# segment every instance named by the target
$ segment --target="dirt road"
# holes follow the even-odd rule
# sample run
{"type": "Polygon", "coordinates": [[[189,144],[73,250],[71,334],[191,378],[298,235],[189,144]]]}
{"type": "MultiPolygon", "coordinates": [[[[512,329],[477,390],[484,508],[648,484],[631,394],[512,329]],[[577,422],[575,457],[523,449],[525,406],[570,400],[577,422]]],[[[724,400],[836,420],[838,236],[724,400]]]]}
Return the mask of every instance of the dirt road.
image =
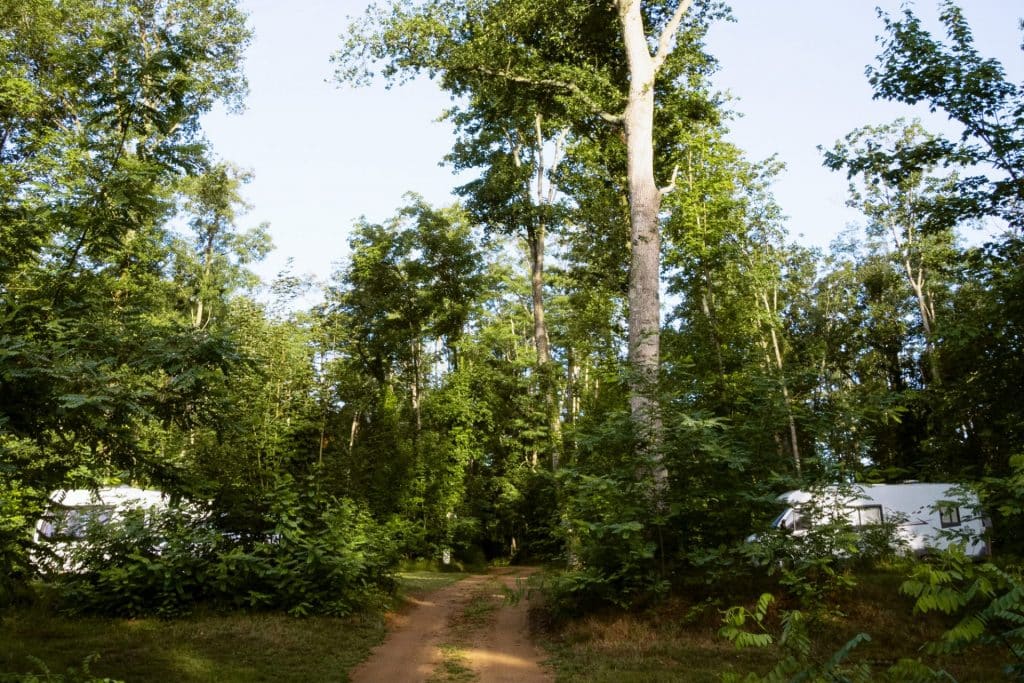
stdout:
{"type": "Polygon", "coordinates": [[[525,598],[508,605],[502,586],[515,590],[517,578],[523,579],[531,573],[531,568],[496,568],[487,574],[475,575],[414,601],[412,609],[394,617],[386,640],[372,652],[370,657],[350,673],[353,683],[441,683],[448,681],[483,683],[550,683],[554,677],[540,665],[544,655],[530,640],[528,628],[528,602],[525,598]]]}

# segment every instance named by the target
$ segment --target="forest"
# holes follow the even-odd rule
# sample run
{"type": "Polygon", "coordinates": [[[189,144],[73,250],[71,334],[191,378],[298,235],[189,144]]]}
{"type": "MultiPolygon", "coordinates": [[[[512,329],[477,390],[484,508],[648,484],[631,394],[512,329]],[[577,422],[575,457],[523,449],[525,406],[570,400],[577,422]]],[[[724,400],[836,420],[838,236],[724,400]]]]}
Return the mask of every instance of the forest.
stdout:
{"type": "MultiPolygon", "coordinates": [[[[385,222],[360,221],[348,231],[350,253],[320,290],[291,272],[262,283],[251,268],[273,249],[266,226],[242,229],[248,171],[218,158],[202,131],[202,117],[218,106],[241,109],[248,89],[242,63],[253,33],[237,0],[17,0],[0,2],[0,622],[26,610],[48,610],[65,618],[182,617],[202,611],[339,619],[379,612],[391,603],[401,568],[416,564],[474,571],[490,563],[544,566],[533,586],[555,630],[592,614],[655,612],[687,595],[709,606],[724,639],[746,648],[783,648],[763,680],[898,680],[954,680],[920,652],[883,668],[852,657],[858,637],[819,657],[805,641],[843,593],[881,571],[897,574],[908,612],[945,618],[929,652],[942,658],[983,651],[1009,680],[1024,677],[1024,535],[1024,88],[975,45],[970,24],[953,0],[939,2],[943,33],[926,30],[913,8],[878,16],[879,54],[866,73],[876,99],[927,107],[948,117],[960,134],[932,132],[911,116],[822,142],[822,163],[849,180],[848,202],[862,217],[825,251],[793,241],[771,189],[782,163],[748,158],[729,140],[730,102],[711,86],[717,63],[704,38],[730,11],[716,0],[403,0],[374,7],[345,29],[332,60],[338,84],[399,83],[426,75],[454,99],[444,116],[457,132],[444,163],[472,179],[456,188],[457,203],[436,207],[411,191],[385,222]],[[801,539],[767,532],[783,491],[910,481],[956,483],[980,497],[993,557],[970,563],[956,544],[927,563],[908,560],[877,539],[834,523],[801,539]],[[129,485],[165,492],[172,506],[88,529],[91,543],[75,552],[81,571],[59,572],[33,532],[54,491],[129,485]]],[[[0,659],[4,674],[28,667],[0,659]]]]}

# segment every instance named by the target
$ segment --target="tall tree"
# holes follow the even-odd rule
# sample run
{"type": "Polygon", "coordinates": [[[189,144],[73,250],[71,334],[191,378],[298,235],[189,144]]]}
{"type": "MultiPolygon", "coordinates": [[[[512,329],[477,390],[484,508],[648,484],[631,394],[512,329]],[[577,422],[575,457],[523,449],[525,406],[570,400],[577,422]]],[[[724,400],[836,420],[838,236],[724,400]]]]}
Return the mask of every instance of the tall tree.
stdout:
{"type": "Polygon", "coordinates": [[[222,338],[197,333],[176,307],[176,286],[168,276],[172,239],[171,218],[183,179],[209,166],[199,119],[218,102],[237,107],[246,90],[240,59],[250,34],[235,0],[40,0],[0,3],[0,348],[0,466],[7,490],[40,502],[47,490],[71,483],[93,483],[114,473],[157,480],[172,470],[162,448],[169,423],[206,398],[204,382],[222,372],[230,355],[222,338]]]}
{"type": "MultiPolygon", "coordinates": [[[[0,279],[1,335],[8,340],[0,371],[5,378],[0,408],[10,437],[28,439],[43,449],[66,453],[88,449],[90,462],[133,466],[140,450],[129,448],[133,419],[169,396],[158,388],[159,361],[153,347],[166,340],[167,361],[173,346],[190,337],[164,316],[174,295],[162,272],[168,259],[169,219],[180,179],[206,165],[198,119],[218,101],[237,104],[246,89],[239,59],[250,34],[233,0],[179,1],[118,0],[101,4],[74,1],[6,3],[0,9],[0,93],[0,279]]],[[[65,457],[49,476],[58,478],[74,466],[74,457],[65,457]]]]}
{"type": "Polygon", "coordinates": [[[906,172],[939,162],[986,168],[985,175],[967,174],[957,180],[957,193],[961,199],[958,207],[964,217],[995,215],[1004,219],[1019,235],[1024,226],[1024,124],[1021,113],[1024,108],[1024,88],[1007,80],[1004,67],[996,60],[982,56],[975,47],[972,32],[963,12],[953,0],[943,0],[939,18],[945,29],[947,42],[937,39],[924,29],[914,11],[908,7],[896,18],[879,11],[885,30],[877,66],[869,67],[867,73],[876,97],[910,104],[925,103],[933,111],[942,111],[963,127],[959,141],[937,136],[921,139],[917,144],[889,151],[890,167],[906,172]]]}
{"type": "Polygon", "coordinates": [[[979,53],[963,11],[952,0],[941,1],[939,17],[946,36],[938,37],[926,30],[914,10],[908,8],[893,16],[880,12],[884,26],[881,55],[867,73],[876,97],[911,104],[924,103],[933,111],[942,112],[961,127],[959,138],[920,135],[912,140],[881,140],[842,162],[850,176],[873,175],[891,187],[940,167],[960,171],[945,176],[941,214],[946,226],[964,227],[971,222],[1009,228],[986,245],[966,249],[960,260],[962,266],[948,294],[949,307],[938,320],[942,334],[934,335],[932,345],[937,349],[942,385],[929,402],[930,429],[912,439],[913,444],[927,444],[932,451],[925,465],[937,472],[979,473],[1009,471],[1008,456],[1021,441],[1017,425],[1018,403],[1006,398],[1020,392],[1019,373],[1006,372],[1020,352],[1019,333],[1023,320],[1015,303],[1024,297],[1021,283],[1010,264],[1019,262],[1024,222],[1024,184],[1021,170],[1024,157],[1024,89],[1008,80],[1002,64],[979,53]]]}
{"type": "Polygon", "coordinates": [[[956,254],[954,231],[960,218],[956,209],[958,201],[956,190],[959,179],[956,174],[938,176],[933,165],[923,165],[919,168],[895,171],[887,164],[889,153],[901,156],[909,148],[930,144],[935,140],[916,122],[908,123],[900,121],[888,126],[870,127],[852,132],[826,154],[826,165],[836,170],[849,167],[851,179],[849,205],[861,210],[868,221],[867,228],[870,236],[887,242],[916,303],[923,337],[930,382],[941,385],[942,372],[938,348],[937,294],[943,286],[937,274],[950,266],[956,254]]]}
{"type": "Polygon", "coordinates": [[[621,131],[626,148],[630,216],[629,359],[633,380],[632,413],[647,454],[651,455],[651,477],[659,487],[666,473],[653,446],[657,430],[655,391],[659,364],[660,312],[659,301],[660,267],[659,205],[663,190],[655,181],[654,125],[658,91],[667,86],[692,86],[711,61],[701,52],[701,40],[714,7],[706,7],[682,27],[691,2],[646,2],[623,0],[608,5],[580,2],[552,4],[507,0],[484,0],[467,4],[445,0],[419,3],[399,2],[384,10],[372,7],[361,24],[354,25],[342,50],[337,55],[340,79],[360,81],[372,77],[375,63],[383,63],[383,76],[392,79],[422,72],[440,76],[443,87],[458,95],[474,92],[479,83],[496,80],[509,87],[520,86],[522,95],[532,97],[543,115],[553,108],[568,113],[566,120],[578,134],[607,134],[609,125],[621,131]]]}
{"type": "Polygon", "coordinates": [[[557,190],[552,177],[563,156],[567,129],[550,123],[540,111],[530,112],[536,105],[527,98],[516,97],[515,88],[494,88],[492,82],[492,88],[472,95],[468,106],[452,110],[449,115],[462,135],[448,158],[458,169],[480,167],[484,170],[477,179],[459,188],[458,192],[468,198],[467,208],[478,223],[490,231],[522,236],[525,240],[530,273],[533,331],[539,390],[546,407],[551,468],[558,469],[562,446],[558,372],[552,360],[551,341],[545,309],[545,264],[548,236],[558,219],[557,190]]]}
{"type": "Polygon", "coordinates": [[[673,210],[665,229],[669,292],[680,300],[672,313],[672,358],[691,357],[693,366],[674,375],[689,374],[693,379],[690,391],[693,408],[730,420],[754,452],[770,453],[772,449],[791,463],[791,470],[799,477],[802,467],[800,437],[797,419],[802,398],[794,395],[797,383],[788,336],[787,310],[793,297],[807,280],[794,263],[800,263],[801,250],[786,244],[782,216],[769,191],[770,182],[782,168],[775,160],[755,165],[743,159],[740,150],[726,141],[721,126],[708,126],[681,132],[673,153],[680,169],[678,181],[684,190],[670,196],[666,202],[673,210]],[[769,436],[768,442],[758,444],[756,435],[769,436]],[[763,404],[763,410],[751,411],[750,404],[763,404]]]}
{"type": "Polygon", "coordinates": [[[179,274],[189,299],[192,326],[201,330],[209,325],[217,303],[224,303],[225,295],[241,287],[254,284],[252,274],[245,270],[246,266],[263,258],[271,248],[266,225],[243,233],[236,232],[236,222],[239,214],[249,207],[241,200],[240,187],[251,179],[251,175],[223,163],[215,165],[199,174],[187,178],[181,183],[182,213],[194,234],[194,248],[190,251],[182,245],[177,257],[179,274]]]}

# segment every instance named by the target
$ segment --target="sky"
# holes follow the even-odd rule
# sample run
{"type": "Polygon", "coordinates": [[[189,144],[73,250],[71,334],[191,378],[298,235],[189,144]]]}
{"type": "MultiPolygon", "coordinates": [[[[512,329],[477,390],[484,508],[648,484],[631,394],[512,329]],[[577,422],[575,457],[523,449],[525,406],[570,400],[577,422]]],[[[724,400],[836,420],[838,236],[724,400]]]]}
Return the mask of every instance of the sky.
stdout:
{"type": "MultiPolygon", "coordinates": [[[[367,3],[361,0],[241,0],[255,34],[244,65],[251,91],[242,115],[216,110],[204,119],[204,129],[218,156],[255,174],[243,193],[251,208],[239,223],[242,230],[267,222],[277,249],[255,270],[267,280],[287,268],[310,280],[327,280],[346,255],[349,228],[362,217],[375,222],[391,217],[403,203],[403,195],[413,191],[437,206],[455,201],[450,191],[462,181],[440,163],[453,142],[451,127],[437,120],[451,100],[427,79],[392,88],[340,86],[333,82],[330,55],[338,48],[349,17],[361,15],[367,3]]],[[[823,248],[857,216],[845,206],[846,179],[822,167],[818,145],[827,147],[855,128],[918,115],[932,131],[949,127],[943,116],[897,104],[874,101],[864,71],[880,49],[874,37],[882,31],[874,6],[898,13],[899,0],[732,0],[734,21],[713,26],[707,47],[721,65],[712,83],[733,97],[731,108],[743,115],[730,123],[730,139],[756,161],[775,154],[787,167],[773,188],[793,240],[823,248]]],[[[1012,81],[1024,82],[1024,58],[1018,21],[1024,14],[1024,4],[1014,0],[963,0],[962,5],[982,54],[1000,59],[1012,81]]],[[[913,7],[928,27],[937,28],[937,2],[919,0],[913,7]]]]}

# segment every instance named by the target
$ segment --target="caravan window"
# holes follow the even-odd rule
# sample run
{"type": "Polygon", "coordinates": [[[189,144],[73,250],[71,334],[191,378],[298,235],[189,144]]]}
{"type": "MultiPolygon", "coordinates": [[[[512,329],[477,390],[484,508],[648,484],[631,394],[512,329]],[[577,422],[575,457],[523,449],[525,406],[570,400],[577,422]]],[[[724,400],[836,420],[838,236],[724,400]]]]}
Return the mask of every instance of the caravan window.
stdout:
{"type": "Polygon", "coordinates": [[[940,523],[942,528],[947,528],[961,525],[961,521],[959,508],[955,506],[944,506],[939,508],[940,523]]]}
{"type": "Polygon", "coordinates": [[[864,526],[881,524],[883,520],[882,508],[878,505],[873,505],[869,506],[854,507],[850,516],[853,526],[864,526]]]}

